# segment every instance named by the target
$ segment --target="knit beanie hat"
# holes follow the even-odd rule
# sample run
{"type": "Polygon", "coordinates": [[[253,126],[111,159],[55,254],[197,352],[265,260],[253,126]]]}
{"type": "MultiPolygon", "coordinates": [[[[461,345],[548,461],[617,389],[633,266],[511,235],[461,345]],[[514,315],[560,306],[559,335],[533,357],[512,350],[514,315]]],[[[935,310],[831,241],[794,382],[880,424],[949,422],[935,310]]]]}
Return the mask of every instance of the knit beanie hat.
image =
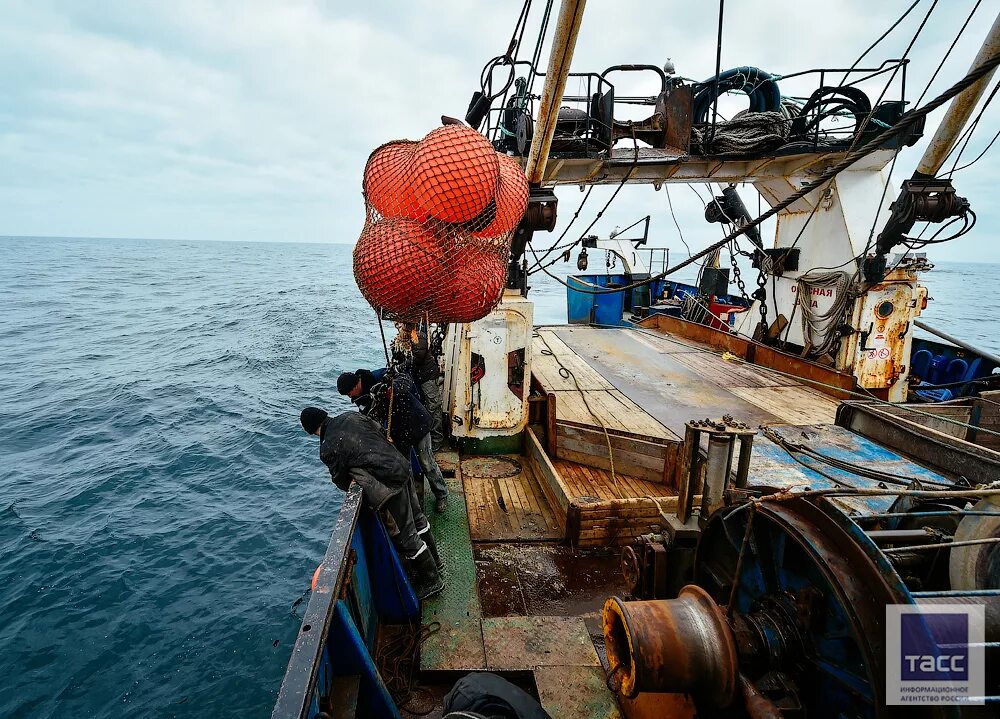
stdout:
{"type": "Polygon", "coordinates": [[[300,420],[305,431],[310,434],[314,434],[328,416],[324,410],[314,407],[307,407],[301,411],[300,420]]]}
{"type": "Polygon", "coordinates": [[[342,395],[346,395],[357,385],[358,377],[354,372],[344,372],[338,377],[337,384],[338,392],[342,395]]]}

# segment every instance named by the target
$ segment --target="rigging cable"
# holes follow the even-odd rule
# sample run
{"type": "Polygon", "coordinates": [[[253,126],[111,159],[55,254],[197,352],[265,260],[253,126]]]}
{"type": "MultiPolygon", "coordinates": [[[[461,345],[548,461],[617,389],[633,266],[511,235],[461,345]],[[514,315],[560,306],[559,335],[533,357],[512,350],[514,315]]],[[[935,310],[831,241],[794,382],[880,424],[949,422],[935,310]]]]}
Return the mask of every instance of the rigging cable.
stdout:
{"type": "Polygon", "coordinates": [[[933,0],[931,5],[903,53],[899,63],[894,69],[876,101],[872,105],[872,109],[860,127],[856,128],[855,137],[850,147],[853,150],[856,145],[860,140],[869,124],[874,118],[874,113],[888,91],[897,74],[905,65],[909,54],[928,22],[937,5],[939,0],[933,0]]]}
{"type": "Polygon", "coordinates": [[[998,131],[978,156],[968,163],[959,167],[952,169],[950,174],[954,174],[956,172],[961,171],[973,165],[984,156],[1000,136],[1000,129],[998,131]]]}
{"type": "MultiPolygon", "coordinates": [[[[635,133],[633,127],[634,159],[632,165],[608,200],[602,208],[577,240],[570,245],[571,248],[583,240],[587,234],[600,219],[631,177],[633,173],[638,166],[639,156],[639,150],[635,133]]],[[[535,255],[537,268],[527,274],[532,274],[540,269],[544,271],[548,274],[546,267],[541,266],[539,258],[531,246],[532,254],[535,255]]],[[[549,263],[549,265],[554,264],[558,259],[558,257],[549,263]]]]}
{"type": "Polygon", "coordinates": [[[676,217],[669,191],[669,184],[664,184],[664,188],[668,203],[669,210],[674,224],[678,232],[679,238],[687,251],[689,257],[693,254],[689,245],[685,239],[682,230],[676,217]]]}
{"type": "Polygon", "coordinates": [[[910,13],[922,0],[915,0],[894,23],[861,54],[852,64],[840,83],[841,86],[846,82],[851,71],[858,66],[861,61],[897,27],[901,24],[910,13]]]}
{"type": "Polygon", "coordinates": [[[919,105],[928,91],[964,32],[981,4],[982,0],[977,0],[971,11],[932,75],[921,94],[914,104],[919,105]]]}
{"type": "MultiPolygon", "coordinates": [[[[549,256],[554,250],[566,247],[571,248],[577,244],[580,240],[575,240],[564,246],[560,244],[567,234],[570,228],[572,227],[588,200],[592,191],[596,185],[590,185],[583,199],[577,208],[573,216],[556,241],[545,253],[539,261],[535,265],[528,269],[528,275],[532,274],[537,266],[549,256]]],[[[554,260],[549,264],[553,264],[556,260],[554,260]]]]}
{"type": "Polygon", "coordinates": [[[969,130],[966,134],[964,142],[956,157],[952,167],[948,174],[949,179],[953,175],[961,158],[967,147],[986,110],[995,97],[1000,87],[1000,80],[994,86],[976,117],[971,124],[969,130]]]}
{"type": "MultiPolygon", "coordinates": [[[[748,229],[759,225],[817,189],[862,158],[881,148],[888,141],[908,130],[915,123],[949,101],[1000,65],[1000,55],[997,55],[970,72],[960,80],[920,108],[915,108],[903,114],[893,126],[878,135],[861,147],[846,153],[845,158],[830,167],[815,180],[806,184],[746,225],[698,253],[663,272],[646,279],[617,288],[604,288],[588,283],[592,288],[588,290],[580,287],[572,288],[586,294],[607,294],[626,291],[645,285],[674,273],[704,256],[724,246],[748,229]]],[[[568,288],[568,283],[546,271],[549,275],[568,288]]]]}

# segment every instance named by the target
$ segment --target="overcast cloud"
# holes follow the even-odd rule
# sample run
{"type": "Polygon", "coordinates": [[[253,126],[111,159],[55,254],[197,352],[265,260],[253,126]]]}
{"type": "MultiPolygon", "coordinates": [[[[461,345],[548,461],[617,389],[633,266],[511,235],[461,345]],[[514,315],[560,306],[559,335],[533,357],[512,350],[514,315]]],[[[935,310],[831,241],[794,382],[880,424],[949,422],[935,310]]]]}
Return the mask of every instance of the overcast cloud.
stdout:
{"type": "MultiPolygon", "coordinates": [[[[17,235],[156,237],[195,239],[354,242],[362,223],[361,172],[370,149],[390,139],[421,136],[438,124],[441,113],[462,117],[485,60],[504,51],[521,2],[337,2],[222,0],[125,1],[92,3],[0,0],[0,233],[17,235]]],[[[911,0],[737,0],[728,2],[722,66],[754,65],[779,75],[817,66],[845,67],[901,13],[911,0]]],[[[683,76],[704,78],[714,74],[717,5],[710,1],[636,2],[590,0],[573,68],[600,71],[613,64],[674,62],[683,76]]],[[[960,193],[969,197],[981,220],[973,236],[934,251],[935,258],[1000,260],[991,176],[997,170],[1000,145],[974,166],[955,177],[960,193]]],[[[975,0],[942,0],[913,50],[907,79],[909,100],[917,98],[975,0]]],[[[596,229],[603,234],[651,211],[653,243],[681,249],[662,192],[639,186],[625,191],[596,229]]],[[[1000,6],[1000,0],[985,0],[930,91],[930,97],[963,76],[1000,6]]],[[[719,228],[706,225],[694,193],[675,185],[671,193],[689,243],[696,249],[718,237],[719,228]]],[[[866,62],[900,56],[932,0],[925,0],[866,62]]],[[[973,158],[1000,127],[1000,114],[991,105],[965,157],[973,158]]],[[[912,172],[924,143],[901,154],[893,185],[912,172]]],[[[564,223],[581,196],[574,187],[560,190],[564,223]]],[[[536,0],[530,28],[535,29],[543,0],[536,0]]],[[[653,92],[648,78],[636,91],[653,92]]]]}

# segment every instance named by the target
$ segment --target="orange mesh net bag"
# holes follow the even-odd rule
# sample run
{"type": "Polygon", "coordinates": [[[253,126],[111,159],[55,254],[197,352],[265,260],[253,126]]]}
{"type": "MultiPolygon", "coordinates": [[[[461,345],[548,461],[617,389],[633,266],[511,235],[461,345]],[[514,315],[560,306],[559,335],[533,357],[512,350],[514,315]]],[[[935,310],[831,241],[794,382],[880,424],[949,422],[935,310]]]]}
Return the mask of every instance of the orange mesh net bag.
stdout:
{"type": "Polygon", "coordinates": [[[489,141],[473,129],[459,125],[447,125],[433,130],[420,142],[398,141],[379,146],[370,156],[364,172],[363,185],[367,220],[353,254],[355,279],[365,298],[385,319],[412,321],[426,318],[435,323],[470,322],[486,316],[500,300],[505,286],[511,239],[525,211],[530,190],[518,161],[496,152],[489,141]]]}

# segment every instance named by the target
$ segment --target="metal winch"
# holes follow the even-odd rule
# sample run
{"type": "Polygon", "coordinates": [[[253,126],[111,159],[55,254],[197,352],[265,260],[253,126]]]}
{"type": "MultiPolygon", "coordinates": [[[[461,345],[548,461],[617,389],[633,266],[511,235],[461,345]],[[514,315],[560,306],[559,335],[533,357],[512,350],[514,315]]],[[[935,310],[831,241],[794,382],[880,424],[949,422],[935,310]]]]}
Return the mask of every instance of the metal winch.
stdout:
{"type": "MultiPolygon", "coordinates": [[[[913,708],[886,705],[886,606],[899,604],[986,603],[986,641],[997,641],[1000,627],[1000,497],[956,485],[933,491],[900,489],[890,512],[851,515],[824,493],[762,492],[746,485],[752,430],[728,419],[688,423],[685,471],[676,515],[663,516],[661,531],[644,535],[623,552],[623,568],[638,602],[613,597],[604,604],[603,624],[609,663],[609,683],[627,698],[647,692],[684,693],[693,699],[699,717],[726,716],[827,718],[912,716],[913,708]],[[968,500],[986,495],[977,505],[968,500]],[[692,509],[700,493],[700,509],[692,509]]],[[[992,716],[973,707],[921,707],[919,717],[992,716]]],[[[987,685],[988,695],[1000,688],[987,685]]]]}

